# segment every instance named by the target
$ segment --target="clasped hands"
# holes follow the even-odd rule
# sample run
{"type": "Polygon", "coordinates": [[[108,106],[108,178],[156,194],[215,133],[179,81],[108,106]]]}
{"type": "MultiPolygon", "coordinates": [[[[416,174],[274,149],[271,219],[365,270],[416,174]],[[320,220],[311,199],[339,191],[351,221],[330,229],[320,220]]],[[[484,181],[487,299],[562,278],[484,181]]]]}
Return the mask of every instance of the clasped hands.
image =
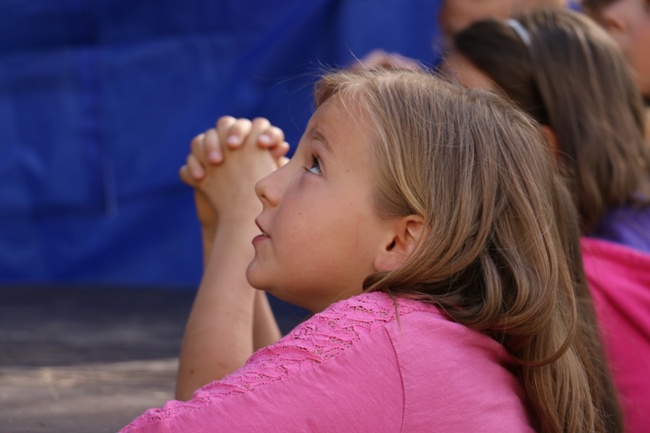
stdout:
{"type": "Polygon", "coordinates": [[[267,119],[259,118],[252,120],[224,116],[218,119],[216,126],[198,135],[191,141],[190,150],[185,164],[180,168],[179,175],[183,182],[194,188],[198,218],[203,229],[213,233],[218,223],[236,223],[253,220],[261,210],[261,203],[255,194],[255,184],[262,178],[271,173],[287,161],[286,155],[289,149],[282,130],[270,124],[267,119]]]}

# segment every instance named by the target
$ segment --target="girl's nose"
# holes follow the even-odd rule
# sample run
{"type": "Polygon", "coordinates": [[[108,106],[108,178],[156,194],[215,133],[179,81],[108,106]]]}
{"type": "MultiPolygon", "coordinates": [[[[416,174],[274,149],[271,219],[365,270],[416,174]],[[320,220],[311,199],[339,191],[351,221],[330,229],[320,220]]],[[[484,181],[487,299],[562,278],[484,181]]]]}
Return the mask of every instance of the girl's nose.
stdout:
{"type": "Polygon", "coordinates": [[[289,164],[288,163],[258,181],[255,186],[255,192],[264,205],[276,206],[280,201],[282,188],[281,187],[283,174],[289,164]]]}

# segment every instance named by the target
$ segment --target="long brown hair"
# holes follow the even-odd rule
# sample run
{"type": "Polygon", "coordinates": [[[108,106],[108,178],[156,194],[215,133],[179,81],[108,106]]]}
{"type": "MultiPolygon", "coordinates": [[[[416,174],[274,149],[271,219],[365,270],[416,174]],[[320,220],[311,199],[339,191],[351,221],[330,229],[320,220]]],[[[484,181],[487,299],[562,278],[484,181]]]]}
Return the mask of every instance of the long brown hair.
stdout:
{"type": "Polygon", "coordinates": [[[429,232],[401,269],[370,275],[363,284],[366,291],[379,290],[436,304],[452,319],[489,335],[502,343],[520,365],[518,373],[525,388],[534,425],[543,433],[621,431],[617,402],[598,342],[594,314],[578,314],[590,300],[575,294],[586,292],[579,249],[577,220],[571,199],[555,168],[553,158],[534,121],[503,99],[483,91],[472,92],[422,72],[378,70],[334,73],[324,77],[315,88],[317,106],[336,94],[353,108],[360,106],[374,133],[373,152],[377,185],[376,202],[378,213],[387,217],[414,214],[424,217],[429,232]]]}
{"type": "Polygon", "coordinates": [[[525,42],[515,28],[502,21],[488,20],[475,23],[454,37],[452,50],[464,57],[485,74],[514,102],[541,124],[550,126],[557,138],[559,163],[578,210],[582,232],[588,234],[609,209],[625,204],[648,205],[650,200],[650,149],[644,139],[645,123],[642,98],[635,86],[633,76],[625,59],[613,40],[595,22],[583,15],[565,9],[543,9],[516,17],[530,41],[525,42]]]}

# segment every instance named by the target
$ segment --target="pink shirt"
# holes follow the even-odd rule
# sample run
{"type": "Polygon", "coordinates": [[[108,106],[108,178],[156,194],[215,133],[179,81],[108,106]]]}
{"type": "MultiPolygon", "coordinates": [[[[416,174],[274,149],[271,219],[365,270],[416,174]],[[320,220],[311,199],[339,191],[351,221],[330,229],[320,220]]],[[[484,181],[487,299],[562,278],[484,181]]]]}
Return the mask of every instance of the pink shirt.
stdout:
{"type": "Polygon", "coordinates": [[[650,255],[622,245],[606,241],[583,237],[581,241],[585,271],[590,287],[603,338],[606,353],[615,384],[618,390],[625,418],[626,432],[631,433],[649,432],[650,427],[650,255]]]}
{"type": "Polygon", "coordinates": [[[511,362],[503,347],[491,338],[449,320],[433,306],[400,297],[398,303],[399,318],[392,300],[384,293],[375,292],[359,295],[335,304],[301,324],[279,342],[256,352],[240,370],[197,391],[192,400],[186,402],[170,401],[161,409],[149,410],[123,429],[121,433],[150,432],[425,432],[531,432],[522,387],[510,370],[511,362]]]}

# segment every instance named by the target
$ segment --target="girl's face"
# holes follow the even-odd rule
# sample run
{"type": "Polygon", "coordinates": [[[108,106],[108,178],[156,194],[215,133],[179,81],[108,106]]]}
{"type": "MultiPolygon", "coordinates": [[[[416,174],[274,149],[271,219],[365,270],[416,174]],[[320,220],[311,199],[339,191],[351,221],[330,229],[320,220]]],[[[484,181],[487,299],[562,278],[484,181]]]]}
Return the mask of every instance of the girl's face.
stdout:
{"type": "Polygon", "coordinates": [[[650,96],[650,44],[650,0],[617,0],[604,7],[599,18],[612,37],[616,40],[628,59],[635,73],[637,88],[646,98],[650,96]]]}
{"type": "Polygon", "coordinates": [[[334,96],[323,104],[312,117],[293,157],[288,163],[257,183],[256,190],[264,209],[255,221],[263,233],[254,238],[255,257],[247,269],[247,278],[252,286],[264,290],[282,299],[316,312],[337,301],[362,292],[362,281],[375,270],[376,252],[390,245],[391,239],[386,230],[390,228],[391,221],[379,218],[373,203],[373,179],[370,134],[363,127],[363,119],[353,118],[338,97],[334,96]]]}

